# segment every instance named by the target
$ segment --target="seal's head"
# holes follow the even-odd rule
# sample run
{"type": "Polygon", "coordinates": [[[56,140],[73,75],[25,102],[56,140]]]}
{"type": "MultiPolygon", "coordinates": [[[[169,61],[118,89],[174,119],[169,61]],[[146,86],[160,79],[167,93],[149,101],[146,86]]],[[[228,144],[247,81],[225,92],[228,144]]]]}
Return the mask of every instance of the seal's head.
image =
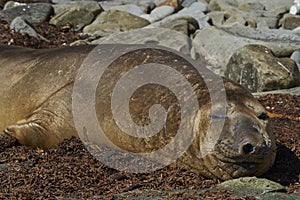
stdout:
{"type": "MultiPolygon", "coordinates": [[[[268,116],[264,108],[245,88],[230,81],[225,81],[225,85],[227,97],[227,111],[225,116],[222,116],[225,122],[220,135],[212,148],[212,151],[201,159],[207,176],[219,178],[225,180],[246,176],[258,176],[266,172],[274,163],[276,152],[276,147],[273,134],[268,123],[268,116]]],[[[211,124],[215,120],[219,120],[221,116],[210,116],[211,124]]],[[[212,135],[212,133],[207,132],[208,136],[212,135]]],[[[204,144],[199,146],[205,148],[204,144]]],[[[204,152],[201,148],[200,152],[204,152]]],[[[212,130],[213,133],[216,130],[212,130]]]]}

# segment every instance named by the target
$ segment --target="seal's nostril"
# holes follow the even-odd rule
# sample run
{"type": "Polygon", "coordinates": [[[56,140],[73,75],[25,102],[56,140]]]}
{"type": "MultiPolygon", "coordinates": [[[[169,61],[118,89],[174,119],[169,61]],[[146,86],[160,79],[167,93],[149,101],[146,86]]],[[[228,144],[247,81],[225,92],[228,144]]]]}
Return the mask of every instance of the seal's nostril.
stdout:
{"type": "Polygon", "coordinates": [[[263,120],[268,120],[269,118],[268,114],[264,112],[262,113],[258,116],[258,119],[263,120]]]}
{"type": "Polygon", "coordinates": [[[243,150],[244,154],[250,154],[254,152],[255,151],[255,147],[251,144],[250,143],[246,143],[243,147],[243,150]]]}

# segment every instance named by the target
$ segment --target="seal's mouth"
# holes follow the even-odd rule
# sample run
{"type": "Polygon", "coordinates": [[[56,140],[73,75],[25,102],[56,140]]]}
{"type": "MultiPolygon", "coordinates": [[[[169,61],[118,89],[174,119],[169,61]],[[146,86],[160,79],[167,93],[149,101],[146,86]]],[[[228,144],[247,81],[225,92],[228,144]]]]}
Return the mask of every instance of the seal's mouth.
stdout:
{"type": "Polygon", "coordinates": [[[248,170],[254,170],[258,168],[259,166],[263,164],[264,163],[259,161],[243,160],[234,160],[234,161],[230,159],[220,159],[218,160],[226,165],[235,166],[235,168],[242,168],[248,170]]]}
{"type": "Polygon", "coordinates": [[[249,142],[243,142],[245,141],[237,142],[231,142],[229,139],[228,141],[224,140],[225,141],[219,141],[215,146],[213,154],[214,154],[216,160],[223,163],[227,163],[229,165],[233,165],[238,168],[242,168],[246,169],[251,170],[258,168],[266,163],[267,158],[272,154],[272,147],[268,145],[265,141],[261,142],[257,144],[257,142],[252,142],[252,144],[249,142]]]}
{"type": "Polygon", "coordinates": [[[216,156],[216,159],[220,162],[225,164],[226,165],[236,166],[236,168],[243,168],[247,170],[254,170],[259,167],[259,166],[263,164],[264,159],[263,156],[259,158],[255,158],[255,160],[250,158],[246,159],[247,158],[229,158],[218,156],[216,156]]]}
{"type": "Polygon", "coordinates": [[[264,165],[266,157],[263,155],[252,157],[242,157],[244,156],[238,157],[227,157],[223,155],[217,154],[215,155],[214,155],[217,165],[222,169],[227,171],[231,171],[233,175],[234,174],[236,173],[240,176],[249,175],[253,174],[258,171],[264,165]]]}
{"type": "Polygon", "coordinates": [[[234,164],[241,167],[246,169],[249,170],[253,170],[259,167],[260,163],[252,162],[241,162],[237,163],[232,163],[234,164]]]}
{"type": "Polygon", "coordinates": [[[210,163],[207,166],[207,168],[211,173],[214,176],[220,179],[225,180],[233,179],[235,178],[249,176],[258,176],[262,174],[269,169],[269,167],[270,163],[266,160],[267,154],[257,156],[253,157],[228,157],[218,153],[214,152],[206,157],[205,159],[205,163],[210,163]],[[208,167],[210,165],[212,167],[208,167]]]}

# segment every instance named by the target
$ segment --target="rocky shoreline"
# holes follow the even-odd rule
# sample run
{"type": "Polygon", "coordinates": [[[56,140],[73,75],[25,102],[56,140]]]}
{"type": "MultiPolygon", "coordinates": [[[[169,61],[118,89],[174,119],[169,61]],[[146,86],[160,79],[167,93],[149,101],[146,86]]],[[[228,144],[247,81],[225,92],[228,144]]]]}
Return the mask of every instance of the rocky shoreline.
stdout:
{"type": "Polygon", "coordinates": [[[128,1],[124,0],[108,1],[82,1],[54,0],[48,3],[43,2],[26,4],[9,1],[5,3],[0,13],[0,18],[8,23],[10,29],[39,39],[46,42],[50,40],[33,28],[33,23],[48,23],[57,28],[66,28],[71,27],[76,31],[80,31],[83,39],[79,38],[69,45],[115,43],[134,44],[157,44],[177,50],[197,60],[205,61],[208,68],[220,75],[225,76],[245,86],[253,92],[260,92],[293,88],[300,86],[300,74],[299,69],[300,55],[299,51],[300,47],[300,16],[295,10],[300,2],[289,0],[264,1],[250,0],[237,1],[231,0],[213,0],[209,1],[201,0],[192,0],[178,1],[172,0],[162,1],[156,0],[128,1]]]}
{"type": "Polygon", "coordinates": [[[106,168],[95,161],[82,147],[80,141],[74,140],[67,141],[57,148],[47,151],[33,150],[13,145],[12,141],[1,142],[0,159],[0,179],[3,186],[0,190],[0,197],[4,199],[20,198],[79,199],[129,199],[158,197],[162,198],[191,199],[203,198],[222,199],[226,198],[249,199],[261,198],[300,199],[300,129],[299,125],[300,105],[300,1],[292,0],[184,0],[180,1],[168,0],[130,0],[90,1],[58,0],[21,0],[17,2],[0,0],[0,43],[4,44],[25,46],[33,48],[49,48],[78,45],[112,43],[137,44],[157,44],[174,49],[206,64],[206,66],[217,74],[227,77],[245,86],[259,98],[270,113],[275,113],[272,119],[274,125],[279,154],[274,168],[261,178],[239,179],[234,183],[226,182],[219,185],[217,181],[205,179],[181,170],[169,168],[142,176],[125,174],[106,168]],[[249,189],[249,182],[259,187],[249,189]],[[242,184],[237,190],[231,185],[242,184]],[[240,188],[248,189],[241,193],[240,188]],[[80,170],[83,164],[85,171],[80,170]],[[61,162],[60,167],[54,166],[61,162]],[[223,186],[228,183],[231,187],[223,186]]]}

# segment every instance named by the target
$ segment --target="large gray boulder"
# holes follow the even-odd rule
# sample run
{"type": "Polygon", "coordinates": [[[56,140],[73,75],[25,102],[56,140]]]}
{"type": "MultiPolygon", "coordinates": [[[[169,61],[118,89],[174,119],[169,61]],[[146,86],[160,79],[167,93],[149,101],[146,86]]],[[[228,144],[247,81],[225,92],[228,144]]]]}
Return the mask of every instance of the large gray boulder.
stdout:
{"type": "Polygon", "coordinates": [[[153,23],[147,26],[152,28],[155,27],[170,28],[175,30],[177,29],[173,27],[180,21],[186,21],[190,27],[188,27],[189,31],[192,32],[196,32],[191,30],[192,29],[200,29],[204,27],[209,26],[208,19],[209,21],[209,17],[204,14],[205,8],[201,8],[204,6],[199,2],[196,2],[185,8],[176,13],[165,18],[159,21],[153,23]]]}
{"type": "Polygon", "coordinates": [[[166,5],[165,6],[161,6],[156,8],[153,10],[152,10],[150,14],[145,14],[140,16],[146,19],[152,23],[156,21],[158,21],[165,18],[166,17],[170,15],[175,11],[174,7],[166,5]]]}
{"type": "Polygon", "coordinates": [[[214,27],[212,26],[206,27],[198,31],[193,41],[192,57],[196,59],[203,59],[207,61],[211,66],[211,70],[220,75],[224,75],[225,68],[230,58],[237,49],[248,44],[258,44],[263,45],[271,49],[275,56],[280,57],[288,57],[296,50],[300,49],[300,35],[294,32],[289,30],[269,29],[257,29],[246,27],[239,24],[235,24],[227,27],[214,27]]]}
{"type": "Polygon", "coordinates": [[[151,23],[148,20],[126,12],[118,10],[107,10],[107,11],[100,13],[94,21],[89,25],[84,28],[83,32],[86,34],[91,35],[95,35],[106,36],[105,33],[110,33],[107,35],[114,33],[122,31],[128,31],[128,30],[140,28],[146,26],[151,23]]]}
{"type": "Polygon", "coordinates": [[[75,30],[79,30],[85,26],[89,24],[93,21],[94,17],[93,13],[85,9],[74,7],[64,12],[60,13],[56,15],[51,19],[49,23],[54,25],[57,26],[63,26],[67,24],[68,23],[72,24],[75,29],[75,30]]]}
{"type": "Polygon", "coordinates": [[[230,198],[239,198],[245,196],[252,196],[258,199],[263,200],[271,200],[269,199],[278,200],[299,200],[300,196],[299,194],[288,194],[284,192],[286,192],[284,186],[281,185],[277,183],[267,179],[254,177],[244,177],[242,178],[226,181],[218,185],[219,190],[220,189],[234,191],[230,198]]]}
{"type": "Polygon", "coordinates": [[[256,27],[259,24],[265,24],[270,28],[276,28],[278,20],[279,15],[280,13],[269,11],[265,9],[265,5],[258,1],[250,0],[211,0],[209,4],[209,6],[210,10],[215,11],[225,11],[227,14],[227,18],[229,18],[229,22],[228,23],[240,22],[244,20],[243,24],[248,25],[252,27],[256,27]]]}
{"type": "Polygon", "coordinates": [[[295,87],[293,88],[288,89],[276,90],[263,92],[259,92],[251,93],[256,97],[258,97],[263,96],[269,94],[288,94],[300,96],[300,87],[295,87]]]}
{"type": "Polygon", "coordinates": [[[173,30],[162,28],[142,28],[138,29],[132,30],[125,32],[111,35],[111,36],[92,41],[92,44],[114,44],[118,43],[123,44],[149,44],[165,46],[178,51],[182,53],[190,56],[191,42],[190,38],[185,35],[173,30]]]}
{"type": "Polygon", "coordinates": [[[156,27],[159,28],[166,28],[170,29],[175,30],[186,35],[190,35],[196,32],[197,29],[199,29],[199,25],[196,19],[192,17],[188,16],[181,16],[183,17],[177,16],[179,17],[175,17],[165,18],[165,19],[155,23],[149,25],[148,28],[152,28],[156,27]]]}
{"type": "Polygon", "coordinates": [[[250,90],[252,92],[258,92],[274,90],[290,88],[296,86],[300,86],[300,73],[296,64],[292,59],[288,58],[278,58],[273,55],[272,51],[264,46],[258,45],[247,45],[238,49],[237,49],[230,59],[225,71],[225,76],[239,83],[250,90]]]}
{"type": "Polygon", "coordinates": [[[285,14],[282,19],[281,18],[280,25],[283,27],[281,28],[292,30],[298,27],[300,27],[300,15],[286,14],[285,14]]]}
{"type": "Polygon", "coordinates": [[[84,9],[89,11],[93,13],[95,16],[99,14],[103,9],[99,4],[98,2],[89,0],[90,1],[73,1],[65,3],[55,4],[53,6],[55,13],[55,14],[59,14],[63,12],[66,12],[71,9],[75,7],[78,8],[84,9]]]}
{"type": "Polygon", "coordinates": [[[49,20],[50,16],[54,14],[54,10],[51,4],[47,3],[33,3],[31,4],[18,6],[3,10],[0,10],[0,19],[9,22],[9,23],[19,16],[26,20],[30,23],[37,22],[45,22],[49,20]]]}
{"type": "MultiPolygon", "coordinates": [[[[114,195],[117,199],[122,199],[133,200],[137,199],[150,200],[155,199],[159,200],[164,199],[178,199],[176,198],[185,199],[195,198],[200,199],[206,198],[210,199],[209,197],[210,192],[227,191],[231,191],[230,199],[252,199],[271,200],[269,199],[278,200],[299,200],[300,196],[299,194],[287,194],[283,186],[273,181],[262,178],[250,177],[244,177],[237,179],[230,180],[219,184],[214,188],[199,190],[184,189],[178,190],[167,190],[163,191],[159,190],[144,190],[138,189],[121,193],[114,195]],[[209,195],[207,197],[205,193],[209,195]]],[[[215,196],[211,199],[221,199],[221,196],[215,196]]]]}
{"type": "Polygon", "coordinates": [[[293,4],[294,0],[272,0],[274,1],[266,0],[210,0],[210,2],[209,6],[211,10],[221,10],[225,11],[225,10],[229,11],[238,10],[263,10],[276,14],[276,15],[281,14],[289,10],[291,5],[293,4]]]}
{"type": "Polygon", "coordinates": [[[118,10],[122,11],[127,12],[134,15],[139,16],[143,15],[146,12],[144,8],[140,6],[138,6],[134,4],[127,4],[123,5],[120,5],[112,6],[108,9],[113,10],[118,10]]]}

